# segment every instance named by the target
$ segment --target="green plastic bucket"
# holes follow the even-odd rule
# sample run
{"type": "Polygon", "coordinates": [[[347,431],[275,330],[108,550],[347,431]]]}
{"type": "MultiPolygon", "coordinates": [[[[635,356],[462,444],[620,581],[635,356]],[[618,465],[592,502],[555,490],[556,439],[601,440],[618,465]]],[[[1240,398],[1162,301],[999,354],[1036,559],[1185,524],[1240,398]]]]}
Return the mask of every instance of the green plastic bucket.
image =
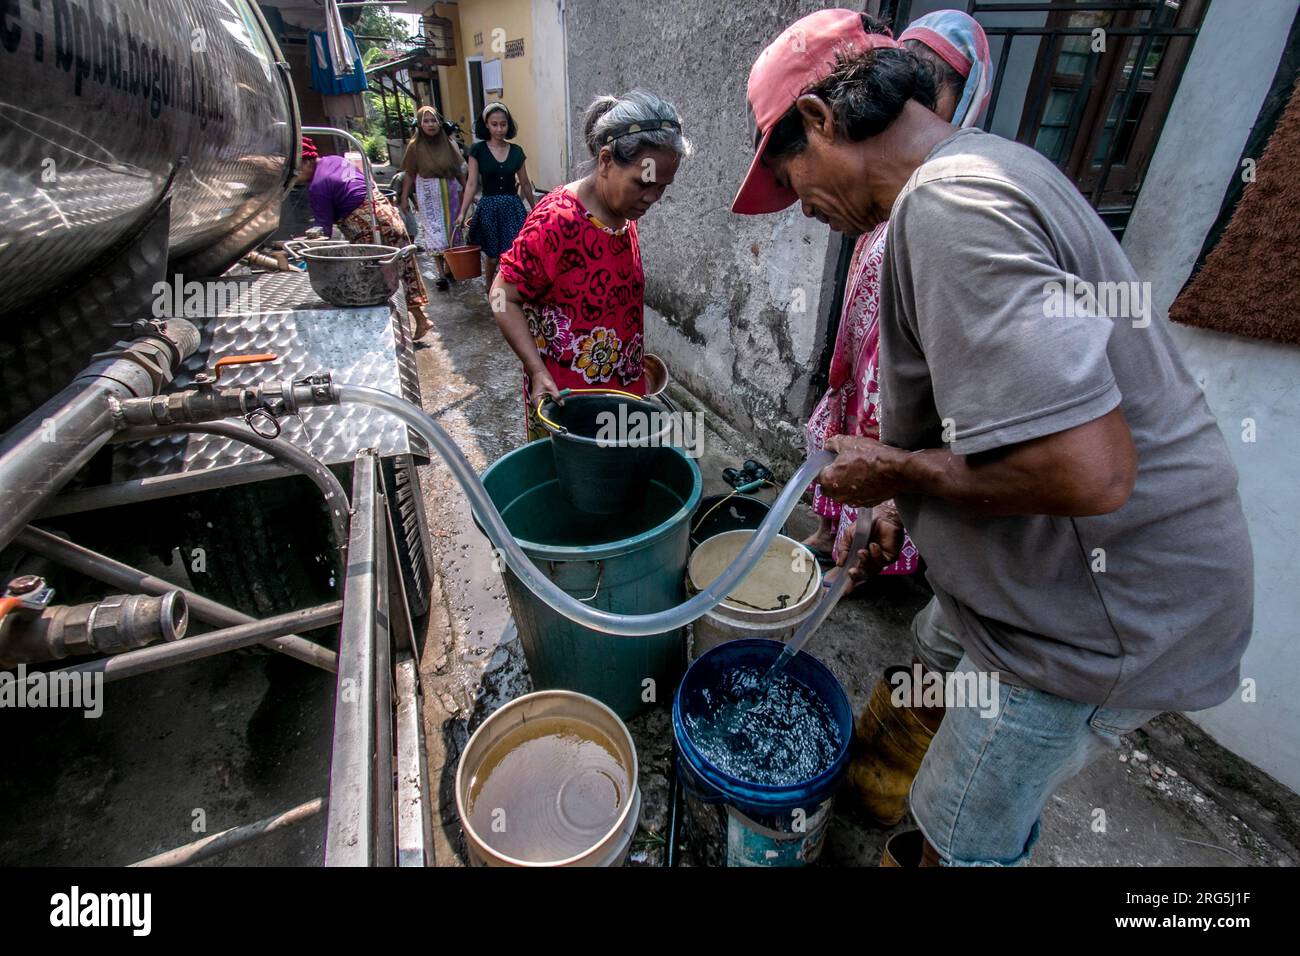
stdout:
{"type": "MultiPolygon", "coordinates": [[[[685,570],[689,553],[689,521],[701,497],[702,481],[698,466],[678,448],[658,448],[645,466],[649,477],[643,503],[632,511],[601,517],[577,510],[557,477],[549,439],[540,439],[503,456],[482,475],[484,486],[522,550],[565,592],[597,608],[631,615],[671,608],[685,599],[685,570]]],[[[684,629],[643,637],[611,636],[580,626],[547,607],[506,568],[506,591],[535,689],[569,689],[598,699],[625,719],[652,705],[669,699],[684,664],[684,629]]]]}

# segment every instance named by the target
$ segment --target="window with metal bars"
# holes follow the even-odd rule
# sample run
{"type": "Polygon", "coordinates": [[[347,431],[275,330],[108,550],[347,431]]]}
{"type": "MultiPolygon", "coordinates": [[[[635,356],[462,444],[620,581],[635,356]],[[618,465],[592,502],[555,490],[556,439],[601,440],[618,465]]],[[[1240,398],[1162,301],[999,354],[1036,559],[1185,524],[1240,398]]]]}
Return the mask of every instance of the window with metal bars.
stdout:
{"type": "MultiPolygon", "coordinates": [[[[1008,2],[968,0],[966,8],[988,34],[995,76],[982,127],[1030,145],[1052,160],[1083,192],[1117,235],[1122,236],[1194,41],[1210,0],[1067,0],[1008,2]]],[[[922,0],[882,0],[878,11],[893,22],[898,33],[912,18],[948,4],[922,0]]]]}

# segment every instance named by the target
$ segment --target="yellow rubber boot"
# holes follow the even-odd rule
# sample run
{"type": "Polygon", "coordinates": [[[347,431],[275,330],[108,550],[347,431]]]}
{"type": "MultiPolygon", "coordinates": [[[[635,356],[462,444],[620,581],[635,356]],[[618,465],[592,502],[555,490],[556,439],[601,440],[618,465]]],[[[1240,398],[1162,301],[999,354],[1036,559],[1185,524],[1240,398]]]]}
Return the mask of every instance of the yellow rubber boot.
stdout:
{"type": "Polygon", "coordinates": [[[853,753],[847,773],[846,796],[868,817],[883,826],[895,826],[904,816],[910,787],[938,726],[938,719],[931,715],[923,716],[917,708],[895,706],[891,700],[892,675],[910,668],[898,666],[889,668],[875,686],[867,705],[855,720],[853,753]]]}
{"type": "Polygon", "coordinates": [[[893,835],[886,841],[879,866],[885,868],[915,868],[921,865],[924,848],[924,839],[919,829],[910,829],[893,835]]]}

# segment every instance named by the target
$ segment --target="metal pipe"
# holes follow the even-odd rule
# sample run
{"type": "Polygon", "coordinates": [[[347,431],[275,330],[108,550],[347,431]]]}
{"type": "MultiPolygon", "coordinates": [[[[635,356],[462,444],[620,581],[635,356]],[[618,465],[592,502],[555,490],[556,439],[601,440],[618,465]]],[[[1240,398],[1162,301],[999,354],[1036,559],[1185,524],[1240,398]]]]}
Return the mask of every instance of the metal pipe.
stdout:
{"type": "MultiPolygon", "coordinates": [[[[564,87],[565,145],[564,173],[566,177],[572,176],[575,165],[573,150],[573,116],[570,79],[570,71],[566,68],[563,72],[564,78],[564,87]]],[[[569,48],[568,13],[566,0],[559,0],[558,10],[561,23],[562,49],[561,53],[563,63],[568,63],[569,48]]]]}
{"type": "Polygon", "coordinates": [[[161,596],[115,594],[97,601],[73,606],[50,606],[31,619],[19,612],[9,612],[0,622],[0,667],[11,667],[21,663],[34,663],[95,654],[117,654],[160,641],[172,642],[184,638],[188,624],[188,611],[183,593],[173,590],[161,596]]]}
{"type": "MultiPolygon", "coordinates": [[[[302,629],[311,629],[337,623],[342,619],[343,603],[335,602],[300,610],[166,644],[148,647],[50,672],[51,675],[102,673],[106,683],[261,643],[266,640],[302,629]]],[[[52,680],[53,686],[59,686],[57,681],[52,680]]]]}
{"type": "Polygon", "coordinates": [[[319,460],[300,447],[283,438],[270,438],[260,435],[245,423],[226,420],[195,424],[180,424],[152,429],[145,428],[131,429],[123,434],[128,437],[148,438],[175,432],[209,434],[234,439],[262,451],[307,477],[316,485],[324,500],[339,549],[345,553],[348,536],[348,500],[342,485],[334,474],[319,460]]]}
{"type": "MultiPolygon", "coordinates": [[[[187,494],[193,494],[293,475],[295,470],[275,460],[146,477],[66,491],[47,501],[41,509],[36,520],[100,510],[187,494]]],[[[110,443],[123,433],[119,432],[110,443]]]]}
{"type": "Polygon", "coordinates": [[[304,126],[302,130],[305,135],[332,135],[344,138],[355,146],[361,157],[363,165],[363,171],[367,192],[367,206],[372,228],[372,236],[374,244],[383,244],[378,227],[374,196],[377,187],[370,161],[360,140],[350,132],[338,128],[304,126]]]}
{"type": "Polygon", "coordinates": [[[667,843],[665,853],[664,867],[675,868],[678,862],[677,848],[679,811],[681,802],[681,787],[676,768],[676,760],[670,762],[669,777],[669,813],[667,827],[667,843]]]}
{"type": "MultiPolygon", "coordinates": [[[[389,601],[392,612],[389,617],[390,621],[396,621],[397,628],[405,638],[406,647],[418,665],[420,658],[419,640],[410,613],[409,601],[400,562],[398,540],[393,519],[393,509],[385,508],[385,526],[389,567],[397,571],[390,575],[389,601]]],[[[398,645],[400,638],[394,638],[394,647],[398,645]]],[[[416,671],[417,689],[419,681],[417,666],[416,671]]]]}
{"type": "MultiPolygon", "coordinates": [[[[177,588],[174,584],[153,576],[36,527],[30,526],[21,530],[14,540],[22,547],[77,572],[123,590],[136,591],[159,595],[178,589],[184,595],[193,617],[206,623],[224,627],[255,623],[257,619],[190,590],[177,588]]],[[[265,642],[268,648],[330,672],[337,671],[338,666],[336,653],[293,633],[265,642]]]]}
{"type": "Polygon", "coordinates": [[[381,492],[380,476],[376,473],[376,486],[374,522],[374,626],[375,794],[376,834],[375,865],[385,867],[394,866],[395,841],[391,836],[394,832],[393,719],[392,636],[391,631],[388,528],[387,518],[389,511],[386,498],[381,492]]]}
{"type": "Polygon", "coordinates": [[[41,506],[42,502],[68,482],[106,442],[117,426],[113,400],[152,395],[170,381],[184,359],[197,349],[200,336],[192,324],[179,319],[136,325],[136,339],[119,342],[113,350],[100,354],[72,383],[0,437],[0,548],[6,546],[41,506]]]}
{"type": "Polygon", "coordinates": [[[321,813],[325,804],[325,798],[319,797],[284,812],[253,823],[234,827],[131,864],[130,867],[162,867],[181,866],[199,862],[249,842],[264,835],[299,824],[321,813]]]}
{"type": "Polygon", "coordinates": [[[416,659],[408,658],[397,663],[395,674],[396,690],[395,738],[396,780],[396,815],[395,828],[396,866],[421,867],[429,865],[432,851],[432,821],[429,804],[430,799],[418,677],[418,665],[416,659]]]}
{"type": "Polygon", "coordinates": [[[353,512],[344,595],[344,618],[340,633],[338,678],[336,691],[325,846],[325,866],[374,866],[376,861],[376,764],[375,655],[377,598],[376,561],[381,559],[376,542],[378,483],[378,464],[373,449],[359,453],[355,459],[352,502],[353,512]]]}
{"type": "Polygon", "coordinates": [[[0,439],[0,547],[4,546],[37,510],[42,500],[51,495],[81,469],[108,440],[114,429],[114,415],[107,399],[115,393],[110,383],[102,379],[67,386],[0,439]]]}

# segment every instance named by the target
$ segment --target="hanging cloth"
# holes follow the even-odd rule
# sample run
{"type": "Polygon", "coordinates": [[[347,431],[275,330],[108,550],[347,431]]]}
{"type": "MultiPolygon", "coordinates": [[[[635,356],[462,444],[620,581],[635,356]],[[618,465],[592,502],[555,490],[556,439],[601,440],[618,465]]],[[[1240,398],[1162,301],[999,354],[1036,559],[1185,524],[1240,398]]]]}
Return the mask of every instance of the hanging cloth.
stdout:
{"type": "Polygon", "coordinates": [[[326,95],[338,95],[363,92],[369,88],[354,34],[349,30],[344,30],[344,38],[348,58],[352,65],[352,72],[338,75],[331,57],[329,35],[325,32],[311,32],[308,37],[312,89],[326,95]]]}
{"type": "Polygon", "coordinates": [[[329,55],[335,79],[354,73],[351,52],[347,45],[347,32],[344,26],[337,0],[326,0],[326,29],[329,55]]]}

